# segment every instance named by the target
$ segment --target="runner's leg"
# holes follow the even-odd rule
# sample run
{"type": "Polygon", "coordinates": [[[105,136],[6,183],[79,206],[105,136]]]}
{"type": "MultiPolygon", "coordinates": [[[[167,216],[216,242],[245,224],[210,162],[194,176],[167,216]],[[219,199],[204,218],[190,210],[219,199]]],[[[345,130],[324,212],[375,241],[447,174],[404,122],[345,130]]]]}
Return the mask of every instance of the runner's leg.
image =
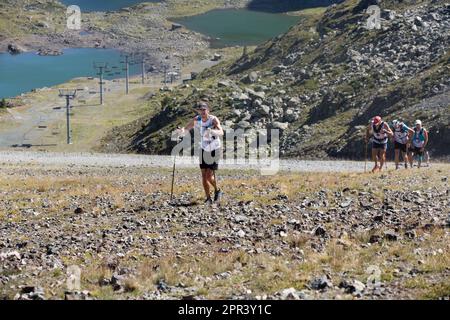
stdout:
{"type": "Polygon", "coordinates": [[[372,160],[373,160],[375,164],[373,170],[372,168],[372,172],[375,172],[378,168],[378,162],[377,151],[378,149],[372,147],[372,160]]]}
{"type": "Polygon", "coordinates": [[[379,153],[377,154],[379,154],[380,164],[380,170],[382,170],[385,164],[386,158],[386,149],[379,149],[379,153]]]}
{"type": "Polygon", "coordinates": [[[395,166],[397,170],[399,167],[399,162],[400,158],[399,160],[400,154],[400,149],[396,149],[394,150],[395,154],[395,166]]]}
{"type": "Polygon", "coordinates": [[[208,180],[208,169],[201,169],[202,175],[202,182],[204,189],[206,197],[206,198],[210,198],[210,186],[208,180]]]}
{"type": "Polygon", "coordinates": [[[413,166],[414,152],[412,151],[409,152],[409,157],[410,167],[413,168],[413,166]]]}
{"type": "Polygon", "coordinates": [[[214,177],[214,173],[212,169],[206,169],[207,171],[208,182],[214,187],[214,192],[216,192],[218,191],[216,181],[214,177]]]}

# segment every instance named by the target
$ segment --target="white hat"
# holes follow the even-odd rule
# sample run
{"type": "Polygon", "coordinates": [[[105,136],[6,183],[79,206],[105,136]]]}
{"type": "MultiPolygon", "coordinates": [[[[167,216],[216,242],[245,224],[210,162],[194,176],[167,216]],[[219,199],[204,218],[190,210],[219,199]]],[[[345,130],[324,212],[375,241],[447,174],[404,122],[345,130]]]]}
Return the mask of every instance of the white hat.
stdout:
{"type": "Polygon", "coordinates": [[[422,125],[422,124],[421,120],[416,120],[415,123],[415,125],[419,125],[417,124],[421,125],[422,125]]]}

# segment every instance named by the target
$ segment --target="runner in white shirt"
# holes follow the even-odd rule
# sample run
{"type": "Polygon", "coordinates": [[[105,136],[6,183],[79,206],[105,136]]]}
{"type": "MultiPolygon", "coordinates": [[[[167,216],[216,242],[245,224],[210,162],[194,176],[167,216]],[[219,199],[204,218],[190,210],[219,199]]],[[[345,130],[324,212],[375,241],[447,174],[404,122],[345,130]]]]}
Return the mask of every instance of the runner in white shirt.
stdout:
{"type": "Polygon", "coordinates": [[[189,123],[186,127],[181,129],[181,135],[192,129],[199,130],[201,139],[200,144],[200,166],[202,174],[202,181],[206,197],[205,203],[212,204],[212,201],[210,191],[210,186],[214,187],[214,201],[218,202],[224,193],[217,187],[217,183],[215,177],[215,171],[218,170],[218,165],[220,157],[221,147],[222,147],[220,137],[224,135],[219,119],[209,113],[209,105],[203,101],[198,104],[197,110],[199,114],[193,119],[189,123]]]}

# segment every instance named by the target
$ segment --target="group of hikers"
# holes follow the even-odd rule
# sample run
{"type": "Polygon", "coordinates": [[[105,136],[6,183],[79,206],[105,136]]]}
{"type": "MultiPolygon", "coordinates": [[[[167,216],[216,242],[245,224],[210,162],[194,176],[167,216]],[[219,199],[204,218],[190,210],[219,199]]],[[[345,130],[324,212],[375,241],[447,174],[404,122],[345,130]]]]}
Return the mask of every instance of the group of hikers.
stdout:
{"type": "Polygon", "coordinates": [[[416,120],[414,129],[409,127],[404,123],[398,120],[392,120],[392,130],[388,123],[382,120],[381,116],[375,116],[370,122],[367,128],[365,137],[366,147],[370,140],[372,144],[372,158],[375,164],[371,172],[380,171],[386,164],[386,154],[389,137],[394,144],[395,160],[396,169],[399,169],[400,161],[400,153],[403,158],[405,168],[408,168],[408,163],[412,169],[414,157],[418,156],[418,167],[420,168],[425,155],[428,164],[429,158],[429,154],[425,150],[429,140],[427,131],[422,125],[421,120],[416,120]]]}
{"type": "MultiPolygon", "coordinates": [[[[369,140],[372,144],[372,157],[375,164],[372,172],[379,171],[386,166],[386,154],[389,137],[394,144],[396,169],[399,169],[400,154],[403,158],[405,168],[413,167],[413,162],[414,156],[418,156],[418,167],[420,168],[423,160],[423,156],[429,154],[424,150],[428,143],[428,132],[422,125],[421,120],[415,120],[415,128],[410,128],[403,122],[396,120],[392,121],[392,130],[387,122],[383,121],[379,115],[370,120],[366,133],[366,151],[369,140]]],[[[222,146],[220,138],[225,134],[218,118],[210,114],[210,109],[207,101],[200,101],[196,107],[197,115],[183,128],[178,129],[177,135],[181,137],[187,134],[191,129],[199,130],[200,136],[200,167],[202,175],[202,182],[206,197],[205,203],[209,204],[220,201],[223,193],[218,186],[215,173],[218,169],[222,146]],[[211,191],[215,191],[213,197],[211,197],[211,191]]]]}

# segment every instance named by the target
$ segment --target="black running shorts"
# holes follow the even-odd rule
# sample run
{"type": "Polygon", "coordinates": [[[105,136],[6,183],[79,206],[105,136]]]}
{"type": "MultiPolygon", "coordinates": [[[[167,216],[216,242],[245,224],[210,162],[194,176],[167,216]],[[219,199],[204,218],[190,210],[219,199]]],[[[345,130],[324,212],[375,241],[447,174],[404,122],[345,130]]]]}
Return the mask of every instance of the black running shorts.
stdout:
{"type": "Polygon", "coordinates": [[[423,156],[424,152],[424,151],[421,150],[423,149],[413,146],[412,150],[410,151],[413,153],[420,156],[423,156]]]}
{"type": "Polygon", "coordinates": [[[201,149],[200,162],[200,167],[201,169],[205,169],[218,170],[218,166],[220,155],[220,151],[218,150],[214,150],[210,152],[204,151],[206,150],[201,149]]]}
{"type": "Polygon", "coordinates": [[[406,149],[407,145],[405,144],[400,143],[396,141],[394,143],[394,149],[397,150],[399,149],[400,150],[403,152],[406,152],[406,149]]]}
{"type": "Polygon", "coordinates": [[[372,144],[372,148],[375,149],[379,149],[386,150],[387,148],[387,144],[385,143],[386,144],[381,144],[374,142],[372,144]]]}

